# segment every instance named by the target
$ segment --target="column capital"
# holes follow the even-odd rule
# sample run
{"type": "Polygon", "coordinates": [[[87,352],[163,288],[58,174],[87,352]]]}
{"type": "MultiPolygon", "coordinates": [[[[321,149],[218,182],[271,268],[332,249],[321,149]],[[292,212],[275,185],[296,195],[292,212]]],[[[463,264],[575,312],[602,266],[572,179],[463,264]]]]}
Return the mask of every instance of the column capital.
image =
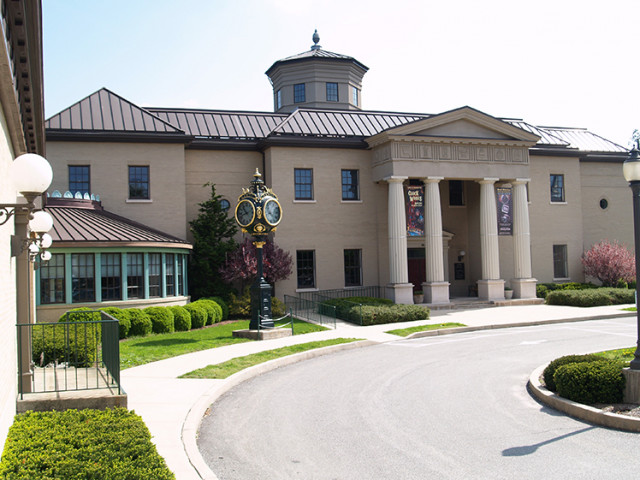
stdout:
{"type": "Polygon", "coordinates": [[[430,176],[422,179],[424,183],[439,183],[442,179],[443,181],[444,177],[436,176],[430,176]]]}
{"type": "Polygon", "coordinates": [[[530,178],[517,178],[511,181],[512,185],[528,184],[531,180],[530,178]]]}
{"type": "Polygon", "coordinates": [[[489,177],[485,177],[485,178],[477,180],[477,183],[482,184],[493,184],[499,180],[499,178],[489,177]]]}
{"type": "Polygon", "coordinates": [[[405,176],[388,176],[390,177],[385,177],[383,180],[389,183],[400,183],[409,178],[405,176]]]}

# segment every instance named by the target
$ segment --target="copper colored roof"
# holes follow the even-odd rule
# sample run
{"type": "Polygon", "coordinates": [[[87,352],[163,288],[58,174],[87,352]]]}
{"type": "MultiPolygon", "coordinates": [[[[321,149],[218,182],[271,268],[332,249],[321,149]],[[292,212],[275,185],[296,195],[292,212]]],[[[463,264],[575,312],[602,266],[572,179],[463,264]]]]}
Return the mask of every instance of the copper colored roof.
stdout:
{"type": "Polygon", "coordinates": [[[104,210],[99,202],[88,200],[65,199],[59,198],[47,198],[47,205],[43,208],[54,218],[53,229],[49,232],[53,239],[53,247],[59,247],[68,242],[73,242],[73,246],[91,245],[108,243],[108,246],[157,246],[189,249],[193,248],[188,242],[104,210]]]}

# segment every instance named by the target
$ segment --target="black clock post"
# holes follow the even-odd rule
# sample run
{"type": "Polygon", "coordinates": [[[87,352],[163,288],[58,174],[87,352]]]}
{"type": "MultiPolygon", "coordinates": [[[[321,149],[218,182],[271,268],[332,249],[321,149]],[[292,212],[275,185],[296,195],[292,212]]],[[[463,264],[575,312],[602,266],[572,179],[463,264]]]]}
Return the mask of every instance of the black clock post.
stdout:
{"type": "Polygon", "coordinates": [[[271,308],[271,297],[272,289],[270,284],[264,279],[263,266],[263,249],[268,234],[275,231],[282,217],[282,210],[277,197],[270,188],[266,187],[257,168],[249,188],[243,188],[243,192],[239,197],[235,212],[236,221],[243,232],[251,235],[254,239],[253,243],[256,247],[257,265],[257,276],[251,288],[251,299],[252,317],[250,323],[250,330],[259,330],[261,326],[269,328],[274,326],[271,308]]]}

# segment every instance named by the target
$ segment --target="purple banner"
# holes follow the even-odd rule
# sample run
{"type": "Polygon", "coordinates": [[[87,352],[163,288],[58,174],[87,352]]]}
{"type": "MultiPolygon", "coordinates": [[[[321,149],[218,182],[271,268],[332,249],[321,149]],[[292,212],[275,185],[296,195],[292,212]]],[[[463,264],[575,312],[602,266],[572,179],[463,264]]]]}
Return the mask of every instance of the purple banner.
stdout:
{"type": "Polygon", "coordinates": [[[498,235],[513,235],[513,216],[512,193],[511,188],[496,188],[497,202],[498,228],[498,235]]]}
{"type": "Polygon", "coordinates": [[[424,236],[424,186],[410,186],[405,186],[406,198],[407,233],[407,236],[424,236]]]}

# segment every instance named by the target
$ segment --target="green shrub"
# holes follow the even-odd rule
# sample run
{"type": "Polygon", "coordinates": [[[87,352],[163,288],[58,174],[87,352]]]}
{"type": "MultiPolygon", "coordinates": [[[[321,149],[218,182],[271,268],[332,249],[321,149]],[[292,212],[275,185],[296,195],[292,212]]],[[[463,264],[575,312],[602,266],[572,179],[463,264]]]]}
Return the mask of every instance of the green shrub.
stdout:
{"type": "Polygon", "coordinates": [[[187,331],[191,329],[191,316],[188,310],[181,306],[172,306],[168,308],[170,308],[174,316],[174,331],[187,331]]]}
{"type": "Polygon", "coordinates": [[[209,299],[200,299],[195,302],[191,302],[203,307],[207,313],[207,319],[206,324],[209,325],[220,322],[222,318],[222,310],[220,306],[214,301],[209,299]]]}
{"type": "Polygon", "coordinates": [[[554,375],[554,380],[559,395],[573,401],[586,404],[605,403],[622,403],[625,384],[625,379],[622,373],[623,363],[618,361],[602,360],[595,362],[572,363],[558,367],[554,375]]]}
{"type": "Polygon", "coordinates": [[[539,298],[546,298],[548,293],[549,292],[559,290],[582,290],[598,288],[595,284],[589,283],[568,282],[566,283],[545,283],[537,284],[536,289],[536,296],[539,298]]]}
{"type": "Polygon", "coordinates": [[[393,305],[392,300],[373,297],[348,297],[344,298],[337,298],[324,301],[322,304],[336,307],[336,317],[340,319],[357,323],[361,322],[352,318],[354,314],[352,311],[353,308],[360,305],[368,305],[372,306],[381,305],[393,305]]]}
{"type": "Polygon", "coordinates": [[[74,479],[113,480],[117,479],[138,480],[175,480],[175,476],[167,467],[163,458],[158,454],[146,425],[138,415],[123,408],[100,410],[75,410],[44,412],[29,412],[18,415],[9,430],[0,465],[0,479],[74,479]]]}
{"type": "Polygon", "coordinates": [[[222,312],[222,316],[221,321],[226,321],[229,317],[229,308],[226,301],[224,300],[220,297],[210,297],[212,298],[207,298],[214,301],[221,307],[222,312]]]}
{"type": "Polygon", "coordinates": [[[123,339],[128,337],[131,326],[131,321],[127,310],[116,307],[107,307],[100,309],[111,316],[115,318],[119,321],[119,338],[123,339]]]}
{"type": "Polygon", "coordinates": [[[68,325],[62,325],[54,323],[45,323],[35,324],[32,330],[32,359],[36,365],[45,366],[51,363],[64,363],[68,362],[70,366],[81,367],[87,367],[93,365],[96,359],[97,346],[99,342],[99,336],[100,324],[75,322],[68,325]]]}
{"type": "MultiPolygon", "coordinates": [[[[88,307],[79,307],[68,311],[59,318],[58,322],[92,322],[101,320],[100,312],[88,307]]],[[[98,336],[98,340],[102,339],[101,338],[101,330],[96,323],[96,331],[98,336]]]]}
{"type": "Polygon", "coordinates": [[[276,319],[279,318],[283,317],[285,314],[286,308],[285,304],[281,300],[276,297],[272,297],[272,302],[271,306],[272,312],[272,318],[276,319]]]}
{"type": "Polygon", "coordinates": [[[549,363],[543,372],[543,380],[547,389],[553,392],[556,392],[556,386],[553,378],[557,369],[561,366],[574,363],[579,363],[601,361],[603,357],[592,354],[587,354],[583,355],[569,355],[558,358],[549,363]]]}
{"type": "Polygon", "coordinates": [[[131,327],[129,332],[129,336],[145,336],[149,335],[152,331],[152,322],[148,315],[142,310],[137,308],[131,308],[126,310],[129,315],[131,323],[131,327]]]}
{"type": "Polygon", "coordinates": [[[582,307],[586,307],[623,304],[634,303],[634,291],[629,289],[611,288],[595,288],[597,289],[579,290],[556,290],[548,293],[546,299],[546,303],[550,305],[562,305],[582,307]]]}
{"type": "Polygon", "coordinates": [[[191,329],[201,328],[206,324],[207,318],[207,313],[205,309],[200,305],[194,303],[186,304],[184,307],[189,313],[191,318],[191,329]]]}
{"type": "MultiPolygon", "coordinates": [[[[229,317],[234,318],[248,318],[252,316],[251,307],[251,302],[250,289],[248,286],[240,297],[230,293],[228,306],[229,310],[229,317]]],[[[286,309],[283,302],[276,297],[272,297],[272,318],[278,318],[284,316],[286,309]]]]}
{"type": "Polygon", "coordinates": [[[403,305],[397,304],[395,305],[366,305],[353,307],[350,312],[351,321],[355,323],[360,323],[362,326],[422,320],[428,319],[430,315],[430,308],[417,305],[403,305]]]}
{"type": "Polygon", "coordinates": [[[152,323],[152,333],[172,333],[175,331],[174,326],[173,312],[167,307],[155,306],[148,307],[143,310],[149,317],[152,323]]]}

